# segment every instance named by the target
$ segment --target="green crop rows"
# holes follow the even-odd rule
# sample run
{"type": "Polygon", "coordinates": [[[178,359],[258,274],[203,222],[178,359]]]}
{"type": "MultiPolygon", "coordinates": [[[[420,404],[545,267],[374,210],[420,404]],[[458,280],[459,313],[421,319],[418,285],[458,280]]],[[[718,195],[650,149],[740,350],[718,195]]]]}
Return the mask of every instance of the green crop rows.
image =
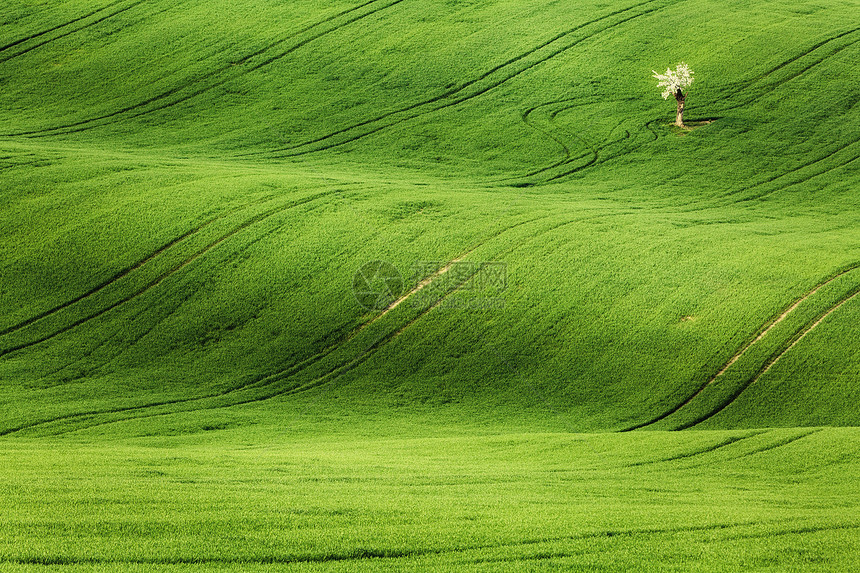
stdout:
{"type": "Polygon", "coordinates": [[[856,0],[553,2],[542,0],[215,1],[211,0],[9,0],[0,7],[0,509],[0,570],[641,570],[859,570],[860,374],[860,87],[856,73],[860,35],[856,0]],[[696,72],[685,112],[691,130],[673,127],[674,101],[663,101],[651,73],[682,61],[696,72]],[[366,309],[353,291],[362,280],[385,295],[381,307],[366,309]],[[361,268],[392,269],[399,277],[356,275],[361,268]]]}

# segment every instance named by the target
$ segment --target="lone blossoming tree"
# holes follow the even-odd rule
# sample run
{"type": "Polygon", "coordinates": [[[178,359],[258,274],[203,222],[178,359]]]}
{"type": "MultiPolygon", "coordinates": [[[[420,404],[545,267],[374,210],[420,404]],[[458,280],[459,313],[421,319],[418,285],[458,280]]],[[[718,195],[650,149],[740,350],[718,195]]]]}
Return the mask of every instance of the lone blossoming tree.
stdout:
{"type": "Polygon", "coordinates": [[[677,111],[675,125],[679,127],[685,127],[683,121],[684,102],[687,94],[686,89],[693,83],[693,71],[683,62],[678,64],[674,72],[671,68],[667,68],[666,74],[660,74],[653,70],[653,75],[658,81],[658,87],[663,88],[662,98],[666,99],[673,94],[677,102],[677,111]]]}

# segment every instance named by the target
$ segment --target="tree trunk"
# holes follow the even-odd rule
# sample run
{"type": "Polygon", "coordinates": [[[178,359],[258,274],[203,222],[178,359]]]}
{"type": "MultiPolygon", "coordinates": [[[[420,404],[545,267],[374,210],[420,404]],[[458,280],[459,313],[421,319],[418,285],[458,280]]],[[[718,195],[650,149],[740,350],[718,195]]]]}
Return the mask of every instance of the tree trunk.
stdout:
{"type": "Polygon", "coordinates": [[[677,108],[675,126],[680,127],[685,127],[683,120],[683,116],[685,96],[679,88],[675,95],[677,103],[677,108]]]}

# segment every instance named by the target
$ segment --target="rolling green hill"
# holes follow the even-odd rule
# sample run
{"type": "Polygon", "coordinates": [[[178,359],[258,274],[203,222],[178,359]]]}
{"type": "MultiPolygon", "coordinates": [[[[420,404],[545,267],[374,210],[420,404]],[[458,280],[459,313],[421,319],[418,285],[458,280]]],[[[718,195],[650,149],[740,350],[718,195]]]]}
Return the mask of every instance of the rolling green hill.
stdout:
{"type": "MultiPolygon", "coordinates": [[[[93,447],[146,464],[152,447],[179,448],[199,464],[218,463],[217,444],[283,443],[273,436],[306,440],[273,454],[277,465],[319,447],[335,444],[336,456],[321,465],[336,498],[356,493],[336,480],[351,463],[346,444],[406,435],[421,441],[411,460],[428,471],[456,472],[469,456],[433,461],[421,454],[429,441],[467,439],[478,464],[510,464],[535,435],[536,462],[510,483],[554,478],[556,441],[586,432],[585,473],[614,490],[647,469],[642,488],[659,487],[658,464],[668,460],[675,485],[690,479],[689,459],[716,452],[702,495],[725,496],[726,519],[699,519],[706,510],[692,502],[678,523],[751,528],[750,538],[795,518],[783,535],[840,531],[842,545],[858,544],[851,513],[801,513],[807,496],[839,494],[853,510],[860,502],[844,485],[857,470],[855,426],[860,425],[860,87],[856,73],[860,35],[856,0],[721,2],[677,0],[555,2],[550,0],[213,1],[209,0],[9,0],[0,9],[0,445],[6,458],[22,465],[5,482],[16,492],[55,448],[93,447]],[[765,496],[788,484],[796,471],[818,472],[796,492],[796,506],[755,521],[715,478],[727,471],[765,496]],[[687,102],[688,131],[673,127],[674,102],[662,100],[651,73],[681,61],[696,72],[687,102]],[[812,469],[797,460],[828,448],[837,453],[812,469]],[[393,293],[372,309],[354,291],[363,284],[371,295],[393,293]],[[494,454],[499,433],[515,432],[513,451],[494,454]],[[746,471],[750,455],[771,460],[746,471]],[[599,462],[602,454],[623,457],[616,465],[599,462]],[[683,436],[645,430],[684,430],[683,436]]],[[[356,559],[415,558],[415,567],[455,567],[445,527],[420,542],[400,539],[412,522],[391,525],[378,548],[367,530],[319,551],[307,545],[279,557],[266,551],[271,523],[254,513],[259,536],[237,560],[201,548],[209,567],[298,563],[351,567],[356,559]]],[[[195,550],[180,544],[156,559],[129,552],[111,562],[109,544],[93,554],[44,550],[36,499],[12,519],[32,529],[4,534],[0,565],[194,565],[195,550]]],[[[657,567],[630,554],[643,535],[676,557],[683,552],[650,517],[631,530],[618,512],[607,532],[623,536],[627,567],[657,567]]],[[[502,540],[495,529],[463,551],[481,553],[476,569],[516,557],[485,556],[482,548],[528,543],[554,514],[551,507],[502,540]]],[[[588,525],[569,538],[551,527],[535,561],[568,555],[551,544],[592,544],[588,525]]],[[[378,481],[358,515],[375,521],[395,510],[382,502],[387,486],[378,481]]],[[[412,481],[381,444],[371,442],[381,464],[395,464],[396,488],[412,481]]],[[[79,519],[65,534],[85,537],[91,514],[83,509],[79,519]]],[[[476,515],[485,515],[489,499],[463,492],[476,515]]],[[[92,462],[108,483],[123,483],[113,468],[92,462]]],[[[49,491],[63,481],[61,470],[43,476],[49,491]]],[[[715,566],[713,555],[700,554],[688,563],[715,566]]],[[[470,467],[462,475],[502,483],[470,467]]],[[[369,467],[354,479],[383,480],[369,467]]],[[[157,540],[170,533],[164,523],[151,532],[157,540]]],[[[710,534],[691,525],[693,543],[710,534]]],[[[238,469],[230,480],[257,479],[238,469]]],[[[229,539],[231,524],[212,527],[229,539]]],[[[724,551],[741,551],[721,537],[724,551]]]]}
{"type": "MultiPolygon", "coordinates": [[[[857,424],[858,331],[850,317],[860,282],[857,196],[858,84],[852,76],[860,30],[851,27],[852,2],[811,9],[790,2],[760,5],[738,19],[736,6],[711,7],[662,0],[607,6],[536,2],[401,2],[340,3],[76,2],[45,5],[19,1],[4,9],[2,33],[3,285],[0,366],[7,398],[6,432],[38,425],[65,428],[177,409],[198,410],[262,400],[279,403],[308,388],[331,388],[345,408],[367,402],[394,411],[419,404],[521,419],[528,426],[588,430],[629,428],[660,417],[660,427],[857,424]],[[389,260],[410,285],[427,274],[453,260],[506,264],[507,289],[489,295],[497,309],[403,304],[376,321],[351,295],[353,273],[366,261],[389,260]],[[715,120],[687,134],[666,126],[674,106],[659,99],[649,71],[684,58],[697,73],[686,117],[715,120]],[[748,345],[788,308],[793,311],[756,343],[748,345]]],[[[450,302],[474,293],[441,274],[429,295],[450,302]]]]}

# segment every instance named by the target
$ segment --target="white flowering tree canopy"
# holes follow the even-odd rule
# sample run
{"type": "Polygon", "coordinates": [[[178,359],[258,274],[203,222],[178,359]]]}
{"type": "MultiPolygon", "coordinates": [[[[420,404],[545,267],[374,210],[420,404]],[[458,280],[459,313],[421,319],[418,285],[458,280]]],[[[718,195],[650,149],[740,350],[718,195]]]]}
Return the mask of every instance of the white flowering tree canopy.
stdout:
{"type": "Polygon", "coordinates": [[[677,102],[677,108],[675,125],[681,128],[686,128],[683,121],[683,115],[686,96],[685,88],[689,87],[693,81],[693,71],[683,62],[677,65],[675,71],[668,67],[665,74],[660,74],[653,70],[653,75],[658,81],[658,87],[663,88],[662,98],[667,99],[671,96],[674,96],[677,102]]]}
{"type": "Polygon", "coordinates": [[[693,71],[683,62],[678,64],[675,71],[668,67],[665,74],[660,74],[652,70],[654,76],[658,81],[658,87],[663,88],[662,98],[667,99],[671,96],[677,96],[679,90],[684,91],[684,89],[691,85],[693,81],[693,71]]]}

